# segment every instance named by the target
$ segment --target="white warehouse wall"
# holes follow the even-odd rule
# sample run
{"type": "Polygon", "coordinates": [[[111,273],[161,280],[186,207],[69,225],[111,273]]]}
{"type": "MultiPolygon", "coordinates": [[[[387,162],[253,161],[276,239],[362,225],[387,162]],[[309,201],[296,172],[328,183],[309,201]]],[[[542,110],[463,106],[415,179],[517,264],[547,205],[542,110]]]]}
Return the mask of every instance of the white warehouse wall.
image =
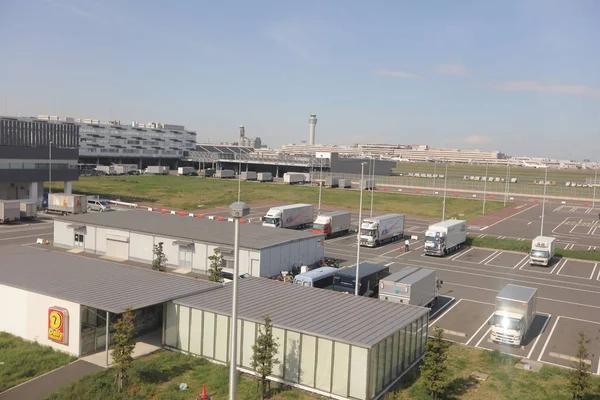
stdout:
{"type": "Polygon", "coordinates": [[[80,352],[80,305],[75,303],[4,285],[0,285],[0,304],[10,304],[5,310],[8,314],[0,319],[0,331],[4,331],[31,341],[36,341],[41,344],[50,346],[55,349],[79,356],[80,352]],[[48,311],[49,307],[59,307],[68,310],[68,344],[64,345],[48,340],[48,311]]]}

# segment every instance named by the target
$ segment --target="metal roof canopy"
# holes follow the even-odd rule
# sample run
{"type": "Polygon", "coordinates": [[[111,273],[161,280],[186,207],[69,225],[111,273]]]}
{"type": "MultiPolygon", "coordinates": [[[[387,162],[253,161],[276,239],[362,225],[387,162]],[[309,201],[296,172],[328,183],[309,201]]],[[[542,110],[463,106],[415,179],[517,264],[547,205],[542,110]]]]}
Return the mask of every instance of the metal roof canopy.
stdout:
{"type": "Polygon", "coordinates": [[[113,313],[121,313],[127,308],[138,309],[178,298],[221,288],[221,284],[204,281],[136,267],[120,265],[115,263],[52,251],[13,245],[2,246],[2,258],[0,258],[0,284],[33,292],[96,308],[113,313]]]}
{"type": "MultiPolygon", "coordinates": [[[[206,218],[198,218],[184,217],[145,211],[130,210],[100,213],[86,213],[63,217],[56,217],[57,220],[135,232],[151,234],[173,238],[234,247],[234,224],[224,221],[210,220],[206,218]]],[[[265,227],[255,224],[240,224],[240,248],[253,249],[259,250],[277,245],[309,238],[320,240],[324,235],[310,232],[265,227]]]]}
{"type": "MultiPolygon", "coordinates": [[[[269,315],[275,327],[281,328],[363,347],[371,347],[429,312],[428,308],[400,304],[309,287],[260,278],[250,277],[239,280],[238,318],[262,324],[265,315],[269,315]]],[[[222,289],[208,293],[203,293],[174,300],[174,303],[223,315],[231,316],[232,285],[225,285],[222,289]]]]}

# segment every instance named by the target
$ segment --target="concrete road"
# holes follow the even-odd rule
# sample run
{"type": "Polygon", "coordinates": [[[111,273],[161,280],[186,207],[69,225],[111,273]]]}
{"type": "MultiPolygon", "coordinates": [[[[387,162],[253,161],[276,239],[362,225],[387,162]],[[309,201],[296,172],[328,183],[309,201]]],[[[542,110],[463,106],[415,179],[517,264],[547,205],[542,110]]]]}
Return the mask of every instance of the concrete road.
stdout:
{"type": "Polygon", "coordinates": [[[45,219],[28,222],[21,222],[13,224],[0,225],[0,246],[4,245],[27,244],[34,243],[38,238],[49,239],[53,239],[53,221],[50,219],[45,219]]]}

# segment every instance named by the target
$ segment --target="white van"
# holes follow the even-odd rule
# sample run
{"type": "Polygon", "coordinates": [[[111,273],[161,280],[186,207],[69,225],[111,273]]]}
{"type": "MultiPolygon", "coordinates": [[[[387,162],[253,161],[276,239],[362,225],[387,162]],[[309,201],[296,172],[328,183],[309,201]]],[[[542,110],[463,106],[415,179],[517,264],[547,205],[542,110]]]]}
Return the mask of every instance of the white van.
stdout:
{"type": "Polygon", "coordinates": [[[102,212],[107,211],[111,211],[113,210],[109,204],[107,200],[101,199],[88,199],[88,203],[87,207],[88,211],[97,211],[102,212]]]}
{"type": "Polygon", "coordinates": [[[538,236],[532,242],[532,249],[530,255],[530,265],[539,265],[548,266],[552,259],[555,254],[556,238],[552,237],[538,236]]]}

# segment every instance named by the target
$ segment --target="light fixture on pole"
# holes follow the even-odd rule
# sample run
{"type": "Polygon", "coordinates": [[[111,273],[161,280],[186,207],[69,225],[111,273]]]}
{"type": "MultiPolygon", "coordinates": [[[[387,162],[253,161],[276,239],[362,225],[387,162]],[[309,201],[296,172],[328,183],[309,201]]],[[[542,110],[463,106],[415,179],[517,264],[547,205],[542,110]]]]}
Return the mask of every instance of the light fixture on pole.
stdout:
{"type": "Polygon", "coordinates": [[[230,352],[229,391],[229,400],[236,400],[237,380],[237,300],[238,290],[239,268],[239,247],[240,225],[240,219],[250,213],[250,208],[246,203],[238,201],[231,204],[229,208],[231,217],[234,218],[234,225],[235,229],[234,234],[234,267],[232,287],[233,292],[232,299],[232,308],[230,352]]]}
{"type": "Polygon", "coordinates": [[[364,167],[367,163],[362,161],[361,166],[360,194],[359,214],[357,234],[357,256],[356,267],[355,290],[355,294],[357,297],[359,293],[360,275],[359,273],[360,269],[360,242],[362,219],[362,212],[363,190],[364,184],[363,180],[364,174],[364,167]]]}
{"type": "Polygon", "coordinates": [[[484,185],[483,207],[482,211],[482,215],[485,215],[485,207],[487,194],[487,190],[488,172],[488,165],[486,162],[486,171],[484,185]]]}
{"type": "Polygon", "coordinates": [[[445,221],[445,217],[446,199],[447,184],[448,170],[448,165],[446,160],[445,172],[444,181],[443,208],[442,222],[443,221],[445,221]]]}
{"type": "Polygon", "coordinates": [[[547,181],[548,167],[546,164],[545,171],[544,188],[543,195],[542,208],[541,223],[540,236],[543,236],[543,230],[545,211],[545,205],[546,195],[547,181]]]}
{"type": "Polygon", "coordinates": [[[373,215],[373,208],[374,198],[375,180],[374,175],[375,177],[375,159],[371,155],[372,161],[372,169],[371,180],[372,178],[371,187],[371,198],[370,217],[374,216],[373,215]]]}
{"type": "Polygon", "coordinates": [[[49,194],[51,194],[52,186],[52,149],[53,141],[50,141],[49,144],[49,162],[48,166],[49,170],[49,194]]]}
{"type": "Polygon", "coordinates": [[[320,168],[319,187],[319,194],[318,209],[318,213],[316,214],[320,215],[321,209],[321,199],[323,182],[322,178],[323,168],[323,158],[321,153],[320,162],[320,168]]]}

